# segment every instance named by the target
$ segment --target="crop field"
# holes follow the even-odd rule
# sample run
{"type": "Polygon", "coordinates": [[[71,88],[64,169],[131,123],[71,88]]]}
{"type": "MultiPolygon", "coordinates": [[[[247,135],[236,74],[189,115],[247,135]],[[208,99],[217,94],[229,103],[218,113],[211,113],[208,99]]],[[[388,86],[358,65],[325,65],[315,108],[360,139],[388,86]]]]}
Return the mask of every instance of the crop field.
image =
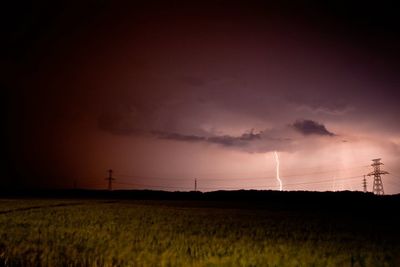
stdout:
{"type": "Polygon", "coordinates": [[[298,211],[252,206],[251,204],[237,205],[231,203],[191,201],[87,200],[46,200],[34,199],[24,200],[2,199],[0,203],[0,266],[400,266],[400,219],[395,215],[358,214],[342,212],[329,213],[310,211],[298,211]]]}

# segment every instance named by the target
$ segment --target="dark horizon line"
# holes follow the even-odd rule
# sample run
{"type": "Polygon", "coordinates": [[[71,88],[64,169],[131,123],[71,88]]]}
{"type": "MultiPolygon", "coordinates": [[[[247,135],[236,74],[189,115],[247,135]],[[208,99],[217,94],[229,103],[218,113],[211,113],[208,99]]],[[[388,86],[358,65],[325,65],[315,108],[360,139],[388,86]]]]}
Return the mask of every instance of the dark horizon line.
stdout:
{"type": "Polygon", "coordinates": [[[149,189],[115,189],[111,190],[107,189],[73,188],[35,188],[12,189],[10,190],[0,189],[0,198],[9,195],[17,195],[21,196],[26,195],[28,196],[33,194],[38,195],[42,194],[46,195],[59,194],[71,195],[78,194],[96,195],[97,194],[107,196],[115,196],[132,194],[131,197],[135,194],[168,195],[202,195],[225,194],[229,195],[242,194],[249,195],[251,194],[260,196],[261,195],[282,195],[286,194],[297,195],[353,195],[360,195],[381,197],[398,196],[400,197],[400,193],[381,195],[376,195],[372,192],[354,191],[349,190],[333,191],[325,190],[327,191],[305,190],[288,190],[258,189],[222,189],[210,191],[193,190],[187,191],[181,191],[177,190],[173,191],[149,189]]]}

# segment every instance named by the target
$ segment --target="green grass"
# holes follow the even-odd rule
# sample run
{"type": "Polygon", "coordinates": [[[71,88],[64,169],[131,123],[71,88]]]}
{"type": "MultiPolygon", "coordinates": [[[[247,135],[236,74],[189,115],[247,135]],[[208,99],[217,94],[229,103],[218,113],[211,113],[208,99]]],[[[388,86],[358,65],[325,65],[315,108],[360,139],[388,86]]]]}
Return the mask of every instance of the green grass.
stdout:
{"type": "Polygon", "coordinates": [[[0,200],[0,266],[395,266],[400,264],[399,225],[400,220],[394,216],[389,220],[371,220],[372,215],[359,216],[355,217],[351,214],[326,214],[322,213],[283,211],[264,208],[248,208],[229,205],[195,202],[130,201],[110,202],[105,201],[37,200],[0,200]],[[35,207],[35,209],[21,210],[21,208],[35,207]]]}

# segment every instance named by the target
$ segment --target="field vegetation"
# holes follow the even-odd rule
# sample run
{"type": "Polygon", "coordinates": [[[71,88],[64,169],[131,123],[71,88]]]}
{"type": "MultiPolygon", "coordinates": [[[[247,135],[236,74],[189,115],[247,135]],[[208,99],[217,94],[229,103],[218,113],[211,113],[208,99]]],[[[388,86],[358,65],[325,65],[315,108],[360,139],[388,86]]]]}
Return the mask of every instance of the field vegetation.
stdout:
{"type": "Polygon", "coordinates": [[[218,202],[187,201],[67,200],[9,200],[0,200],[0,266],[400,266],[400,258],[399,231],[400,219],[394,215],[389,218],[376,217],[372,214],[361,214],[333,212],[298,211],[263,207],[254,207],[251,203],[240,205],[218,202]]]}

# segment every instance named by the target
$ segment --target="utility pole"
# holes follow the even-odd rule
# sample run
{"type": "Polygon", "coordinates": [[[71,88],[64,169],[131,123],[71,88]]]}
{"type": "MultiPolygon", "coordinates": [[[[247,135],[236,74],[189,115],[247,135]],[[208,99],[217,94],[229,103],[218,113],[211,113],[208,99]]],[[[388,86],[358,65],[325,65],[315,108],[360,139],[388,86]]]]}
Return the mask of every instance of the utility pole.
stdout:
{"type": "Polygon", "coordinates": [[[374,162],[370,165],[374,168],[374,171],[369,173],[367,176],[372,176],[374,177],[373,186],[373,193],[377,195],[384,195],[383,183],[382,182],[381,175],[390,174],[386,171],[384,171],[380,169],[380,165],[385,165],[379,161],[382,159],[378,158],[380,159],[375,159],[371,160],[374,162]]]}
{"type": "Polygon", "coordinates": [[[195,179],[194,184],[194,191],[197,191],[197,179],[195,179]]]}
{"type": "Polygon", "coordinates": [[[366,175],[364,175],[363,178],[363,184],[362,182],[363,188],[363,192],[366,193],[367,193],[367,186],[366,175]]]}
{"type": "Polygon", "coordinates": [[[111,191],[112,191],[112,181],[116,179],[112,177],[113,170],[111,169],[108,170],[109,175],[108,178],[105,179],[108,180],[108,190],[111,191]]]}

